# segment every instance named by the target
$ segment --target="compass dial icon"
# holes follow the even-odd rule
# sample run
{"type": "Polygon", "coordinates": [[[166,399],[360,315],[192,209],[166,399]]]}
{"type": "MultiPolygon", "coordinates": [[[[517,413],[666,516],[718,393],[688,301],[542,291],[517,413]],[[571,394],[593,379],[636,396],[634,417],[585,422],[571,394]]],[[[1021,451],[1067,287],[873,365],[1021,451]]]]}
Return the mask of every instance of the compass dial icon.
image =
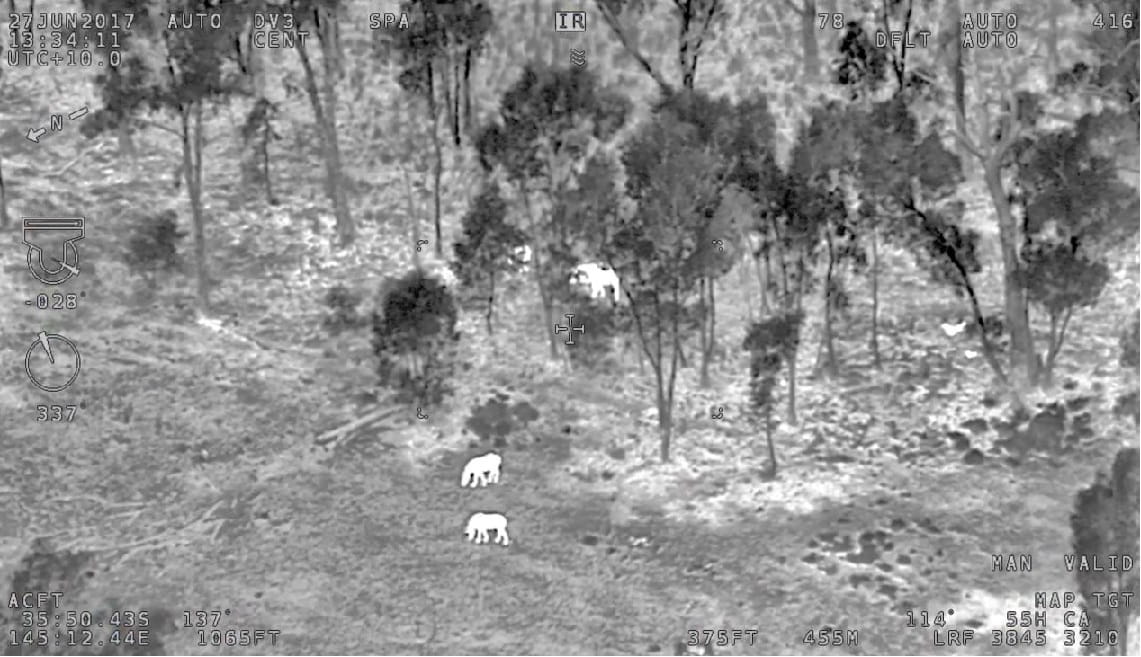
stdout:
{"type": "Polygon", "coordinates": [[[45,392],[60,392],[73,384],[79,375],[81,363],[81,358],[75,344],[70,340],[58,334],[51,334],[41,331],[26,353],[25,370],[32,383],[45,392]]]}

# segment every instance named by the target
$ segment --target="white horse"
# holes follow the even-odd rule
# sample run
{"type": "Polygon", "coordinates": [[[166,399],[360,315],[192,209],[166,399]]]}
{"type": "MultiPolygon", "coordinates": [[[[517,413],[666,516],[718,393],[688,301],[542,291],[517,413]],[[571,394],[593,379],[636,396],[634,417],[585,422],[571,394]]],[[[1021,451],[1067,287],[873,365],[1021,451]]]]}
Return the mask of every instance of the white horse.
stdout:
{"type": "Polygon", "coordinates": [[[489,532],[493,530],[497,533],[495,542],[504,546],[509,545],[510,541],[507,531],[507,520],[504,514],[476,512],[468,520],[464,533],[465,538],[478,544],[487,543],[490,539],[489,532]]]}
{"type": "Polygon", "coordinates": [[[588,290],[590,297],[598,299],[611,298],[616,304],[621,302],[621,290],[618,277],[615,271],[600,263],[584,263],[576,266],[570,276],[570,282],[574,285],[588,290]]]}
{"type": "Polygon", "coordinates": [[[502,459],[495,451],[472,458],[463,469],[461,477],[461,486],[468,486],[475,487],[499,482],[502,459]]]}
{"type": "Polygon", "coordinates": [[[510,262],[521,270],[526,270],[532,262],[533,256],[533,251],[531,247],[527,245],[521,245],[513,248],[509,257],[510,262]]]}

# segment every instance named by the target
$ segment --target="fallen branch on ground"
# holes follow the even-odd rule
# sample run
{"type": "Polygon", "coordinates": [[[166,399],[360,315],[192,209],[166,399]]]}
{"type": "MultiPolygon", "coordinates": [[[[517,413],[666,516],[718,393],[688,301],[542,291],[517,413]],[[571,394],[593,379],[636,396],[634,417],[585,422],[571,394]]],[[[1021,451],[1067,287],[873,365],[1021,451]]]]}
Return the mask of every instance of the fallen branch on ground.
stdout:
{"type": "Polygon", "coordinates": [[[120,555],[108,564],[107,569],[117,566],[131,557],[146,551],[185,546],[210,534],[212,541],[218,531],[212,524],[220,525],[225,519],[212,517],[216,510],[229,499],[224,497],[188,523],[175,530],[125,543],[118,543],[98,545],[85,545],[85,539],[76,539],[60,546],[60,550],[115,553],[122,551],[120,555]]]}
{"type": "Polygon", "coordinates": [[[336,448],[344,438],[348,434],[360,427],[370,423],[396,416],[405,409],[401,407],[383,407],[370,412],[347,423],[318,435],[313,442],[317,445],[331,450],[336,448]]]}

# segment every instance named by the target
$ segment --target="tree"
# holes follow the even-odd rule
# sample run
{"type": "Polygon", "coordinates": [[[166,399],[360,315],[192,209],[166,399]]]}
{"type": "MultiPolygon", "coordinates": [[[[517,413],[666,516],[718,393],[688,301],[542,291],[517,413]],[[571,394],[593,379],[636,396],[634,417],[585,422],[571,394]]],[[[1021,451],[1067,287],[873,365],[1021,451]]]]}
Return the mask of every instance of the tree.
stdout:
{"type": "MultiPolygon", "coordinates": [[[[839,43],[839,56],[835,61],[834,82],[848,89],[848,96],[853,105],[843,118],[840,136],[850,147],[836,149],[833,159],[842,158],[836,171],[855,189],[861,189],[858,179],[862,170],[870,170],[867,164],[875,162],[873,154],[866,154],[866,147],[882,148],[881,138],[897,139],[900,135],[889,131],[886,135],[866,130],[876,93],[885,85],[887,68],[887,53],[870,40],[861,24],[855,21],[849,21],[839,43]],[[853,136],[856,144],[850,144],[853,136]],[[853,175],[857,180],[851,181],[853,175]]],[[[869,344],[873,367],[882,367],[879,346],[880,271],[881,267],[879,247],[882,239],[891,237],[892,232],[883,215],[876,210],[876,200],[860,190],[856,207],[849,210],[859,228],[871,260],[868,272],[871,299],[869,344]]]]}
{"type": "Polygon", "coordinates": [[[1131,369],[1134,383],[1131,390],[1119,395],[1113,410],[1116,416],[1131,416],[1135,426],[1141,425],[1141,405],[1139,401],[1141,394],[1137,385],[1139,369],[1141,369],[1141,320],[1138,316],[1138,311],[1136,307],[1131,314],[1132,320],[1127,329],[1122,331],[1119,340],[1121,351],[1119,358],[1119,363],[1122,368],[1131,369]]]}
{"type": "MultiPolygon", "coordinates": [[[[710,362],[717,345],[716,322],[716,280],[732,268],[733,258],[723,256],[721,242],[738,231],[737,215],[742,209],[736,194],[742,186],[759,181],[755,168],[775,166],[773,161],[775,124],[766,99],[762,96],[748,97],[735,104],[724,98],[716,98],[691,90],[685,90],[664,98],[658,105],[657,112],[666,111],[694,128],[694,136],[713,159],[714,168],[709,172],[717,193],[711,197],[711,204],[700,210],[706,219],[688,266],[701,274],[696,305],[686,300],[686,324],[692,322],[699,330],[701,362],[701,385],[708,387],[710,362]]],[[[684,367],[687,363],[683,351],[678,355],[684,367]]]]}
{"type": "Polygon", "coordinates": [[[758,279],[761,311],[767,314],[770,289],[772,282],[773,237],[765,213],[779,195],[784,181],[783,172],[777,164],[775,154],[775,123],[764,96],[744,98],[736,104],[736,131],[728,141],[730,167],[720,199],[720,211],[727,212],[733,210],[741,216],[742,243],[748,243],[758,279]]]}
{"type": "Polygon", "coordinates": [[[979,232],[959,225],[958,218],[963,215],[962,203],[953,196],[961,180],[961,161],[942,142],[935,131],[936,124],[924,135],[904,96],[898,94],[891,99],[872,105],[868,118],[861,128],[863,139],[859,177],[861,193],[870,207],[865,212],[876,212],[876,224],[887,228],[890,239],[912,245],[920,266],[927,270],[933,281],[947,285],[956,296],[967,300],[985,360],[999,381],[1008,386],[1016,405],[1024,404],[1018,387],[1013,385],[1008,371],[999,360],[999,350],[992,340],[988,321],[983,313],[972,276],[982,270],[978,256],[979,232]]]}
{"type": "Polygon", "coordinates": [[[859,158],[856,176],[861,202],[856,214],[873,259],[870,274],[873,301],[871,334],[874,362],[880,359],[878,339],[880,256],[881,243],[909,246],[936,280],[951,284],[952,289],[962,292],[972,285],[969,279],[962,276],[980,271],[975,255],[975,234],[961,229],[946,217],[956,216],[956,211],[937,213],[917,223],[915,213],[906,208],[946,202],[961,179],[961,166],[932,133],[920,141],[919,128],[903,94],[897,94],[889,100],[869,104],[853,122],[853,129],[858,130],[859,158]],[[963,271],[946,259],[954,256],[963,271]],[[920,185],[919,190],[912,186],[913,177],[920,185]],[[908,168],[908,163],[914,163],[915,169],[908,168]]]}
{"type": "Polygon", "coordinates": [[[496,298],[496,282],[499,275],[513,268],[512,258],[515,250],[527,243],[526,235],[516,227],[506,222],[507,206],[496,187],[486,184],[462,219],[463,239],[453,244],[456,260],[454,268],[461,283],[468,287],[479,284],[486,287],[485,297],[487,301],[485,319],[488,335],[493,333],[492,319],[496,298]]]}
{"type": "MultiPolygon", "coordinates": [[[[6,230],[10,224],[10,217],[8,211],[6,191],[6,187],[3,175],[3,161],[0,157],[0,230],[6,230]]],[[[0,43],[0,55],[3,54],[4,47],[0,43]]],[[[2,84],[2,75],[0,75],[0,84],[2,84]]]]}
{"type": "MultiPolygon", "coordinates": [[[[680,74],[681,90],[694,90],[698,62],[702,46],[711,33],[715,20],[724,13],[724,4],[719,0],[673,0],[674,15],[678,22],[678,38],[676,54],[680,74]]],[[[638,14],[647,10],[650,3],[645,0],[594,0],[604,21],[622,44],[624,48],[658,84],[664,97],[674,93],[674,87],[655,67],[629,36],[629,30],[622,25],[622,15],[627,12],[638,14]]]]}
{"type": "MultiPolygon", "coordinates": [[[[1138,534],[1138,516],[1141,511],[1138,494],[1139,484],[1139,453],[1135,447],[1118,450],[1109,477],[1100,472],[1094,484],[1076,494],[1075,513],[1071,517],[1075,558],[1096,559],[1104,565],[1112,555],[1120,558],[1128,556],[1135,562],[1139,559],[1138,534]]],[[[1126,654],[1130,624],[1136,617],[1135,608],[1130,605],[1107,606],[1097,598],[1109,593],[1122,593],[1137,598],[1141,581],[1135,569],[1089,568],[1074,567],[1074,572],[1085,602],[1084,607],[1091,631],[1116,632],[1118,639],[1110,654],[1126,654]]]]}
{"type": "MultiPolygon", "coordinates": [[[[128,14],[136,15],[132,27],[137,24],[139,31],[150,29],[149,0],[81,0],[84,12],[121,15],[128,14]]],[[[121,51],[129,48],[133,30],[119,29],[109,20],[100,28],[95,20],[89,23],[85,22],[75,31],[83,33],[84,38],[73,43],[116,44],[121,51]]],[[[125,119],[117,122],[116,130],[120,154],[126,158],[134,158],[135,148],[132,138],[132,134],[136,127],[131,120],[125,119]]],[[[96,56],[102,58],[104,74],[108,77],[107,84],[113,86],[123,83],[118,79],[121,73],[111,60],[113,48],[98,47],[93,49],[96,56]]],[[[63,43],[72,43],[64,33],[63,43]]]]}
{"type": "Polygon", "coordinates": [[[1136,372],[1141,369],[1141,348],[1138,347],[1141,342],[1141,321],[1138,317],[1138,313],[1135,309],[1133,313],[1133,321],[1128,330],[1122,332],[1119,342],[1122,352],[1119,358],[1119,363],[1122,367],[1132,369],[1136,372]]]}
{"type": "Polygon", "coordinates": [[[275,130],[274,122],[278,114],[278,105],[263,96],[258,96],[247,115],[246,120],[239,129],[243,143],[249,154],[244,164],[243,171],[255,182],[260,182],[264,190],[267,204],[272,206],[278,203],[273,191],[273,183],[270,165],[270,143],[281,139],[281,135],[275,130]]]}
{"type": "MultiPolygon", "coordinates": [[[[966,133],[965,119],[967,115],[966,104],[965,47],[962,37],[962,15],[961,0],[948,0],[941,21],[942,27],[938,33],[936,42],[943,59],[947,79],[951,80],[951,87],[955,133],[966,133]]],[[[956,140],[956,151],[964,165],[970,157],[960,140],[956,140]]]]}
{"type": "Polygon", "coordinates": [[[891,66],[891,70],[895,78],[898,92],[910,88],[925,88],[931,83],[931,76],[921,73],[917,67],[907,65],[907,54],[916,48],[907,41],[914,39],[918,41],[922,47],[926,48],[929,31],[920,29],[913,31],[917,24],[913,14],[913,0],[890,0],[883,3],[878,13],[883,32],[889,34],[896,32],[902,33],[906,37],[900,44],[898,54],[892,46],[881,50],[888,56],[891,66]],[[892,24],[893,13],[899,14],[900,24],[892,24]]]}
{"type": "MultiPolygon", "coordinates": [[[[814,288],[813,267],[820,254],[821,239],[827,224],[828,207],[836,204],[832,197],[811,184],[801,172],[794,170],[782,176],[770,205],[762,214],[762,220],[767,224],[765,233],[771,236],[773,258],[775,262],[776,294],[779,315],[789,318],[804,316],[804,299],[814,288]]],[[[787,418],[789,422],[796,423],[796,353],[786,354],[788,390],[787,418]]],[[[803,320],[796,320],[798,327],[803,320]]],[[[799,336],[794,344],[799,345],[799,336]]]]}
{"type": "MultiPolygon", "coordinates": [[[[1112,243],[1096,236],[1111,220],[1136,212],[1135,201],[1124,203],[1121,188],[1112,189],[1105,199],[1077,191],[1073,176],[1081,172],[1083,182],[1101,190],[1117,178],[1119,160],[1129,161],[1134,181],[1137,136],[1136,24],[1131,38],[1127,28],[1118,34],[1090,36],[1091,55],[1058,78],[1053,89],[1018,87],[1015,82],[1023,79],[1030,63],[1015,61],[999,68],[1005,79],[996,80],[981,76],[979,81],[1003,90],[998,99],[985,97],[979,102],[980,134],[975,138],[960,130],[959,138],[966,150],[981,164],[983,178],[996,210],[1002,253],[1006,323],[1011,333],[1011,363],[1018,386],[1050,383],[1049,346],[1045,360],[1036,350],[1029,327],[1029,303],[1042,306],[1048,291],[1044,284],[1029,285],[1031,265],[1040,277],[1053,267],[1079,274],[1070,283],[1068,301],[1054,294],[1051,305],[1065,316],[1064,306],[1075,307],[1082,298],[1096,299],[1100,277],[1091,242],[1112,243]],[[1082,117],[1054,110],[1058,107],[1079,107],[1090,113],[1082,117]],[[1069,133],[1045,126],[1060,119],[1073,127],[1069,133]],[[1092,206],[1089,213],[1066,196],[1072,192],[1092,206]],[[1097,96],[1104,108],[1088,102],[1088,96],[1097,96]],[[1052,178],[1049,169],[1060,164],[1059,175],[1052,178]],[[1072,237],[1078,238],[1067,250],[1061,246],[1072,237]],[[1095,152],[1103,157],[1099,162],[1087,154],[1095,152]],[[1084,289],[1072,287],[1080,281],[1084,289]],[[998,122],[989,121],[997,113],[998,122]]],[[[1136,1],[1097,6],[1099,10],[1136,11],[1136,1]]],[[[1065,335],[1056,330],[1050,344],[1065,335]]],[[[1067,276],[1053,276],[1055,283],[1067,276]]]]}
{"type": "Polygon", "coordinates": [[[251,105],[240,131],[246,150],[246,159],[243,163],[243,172],[255,184],[260,183],[264,189],[267,205],[277,205],[278,201],[273,192],[272,177],[270,169],[270,143],[282,139],[273,126],[280,110],[279,104],[269,99],[267,85],[269,49],[255,47],[256,32],[254,15],[268,15],[267,0],[253,0],[249,9],[246,34],[236,33],[233,46],[238,54],[237,58],[239,67],[250,81],[254,101],[251,105]]]}
{"type": "Polygon", "coordinates": [[[720,188],[717,157],[703,143],[697,126],[685,121],[667,106],[659,110],[625,145],[622,158],[626,174],[626,196],[635,204],[631,213],[616,216],[618,226],[607,249],[607,259],[619,274],[628,295],[641,346],[655,374],[659,420],[660,455],[663,462],[669,462],[675,389],[681,342],[685,299],[693,293],[704,272],[695,262],[708,221],[705,209],[715,207],[720,188]]]}
{"type": "MultiPolygon", "coordinates": [[[[173,113],[178,120],[178,129],[160,127],[177,135],[181,143],[182,159],[181,172],[184,179],[191,210],[199,310],[205,311],[209,304],[209,283],[202,194],[203,159],[206,140],[203,117],[206,105],[225,101],[243,89],[233,64],[230,33],[226,30],[192,29],[166,29],[165,25],[141,23],[134,28],[140,30],[123,56],[119,73],[115,75],[104,74],[96,77],[96,84],[100,87],[103,104],[83,125],[89,134],[111,128],[148,110],[173,113]]],[[[203,12],[207,8],[201,0],[165,0],[168,12],[203,12]]]]}
{"type": "MultiPolygon", "coordinates": [[[[1043,68],[1035,48],[975,48],[963,50],[964,82],[974,85],[973,93],[965,93],[963,117],[956,117],[957,138],[970,159],[974,160],[992,204],[998,229],[1003,272],[1004,319],[1011,336],[1010,363],[1013,385],[1023,388],[1041,383],[1038,353],[1033,349],[1026,289],[1020,252],[1025,239],[1021,218],[1017,214],[1017,146],[1021,137],[1036,130],[1053,129],[1045,121],[1070,123],[1077,120],[1072,108],[1096,109],[1103,115],[1124,111],[1132,111],[1130,137],[1122,140],[1120,130],[1105,142],[1119,149],[1128,148],[1136,152],[1137,106],[1130,107],[1132,89],[1136,89],[1136,32],[1131,36],[1126,29],[1118,29],[1119,34],[1091,37],[1116,47],[1106,48],[1075,64],[1064,79],[1091,93],[1069,93],[1075,86],[1055,85],[1038,73],[1043,68]],[[1096,84],[1082,86],[1087,80],[1100,79],[1103,73],[1114,82],[1104,87],[1096,84]],[[1097,102],[1090,102],[1088,96],[1097,94],[1097,102]]],[[[1136,11],[1136,0],[1117,3],[1096,3],[1097,9],[1080,1],[1085,24],[1093,32],[1098,15],[1109,19],[1106,10],[1136,11]]],[[[1019,26],[1033,24],[1030,13],[1049,5],[1028,5],[1018,15],[1019,26]]]]}
{"type": "MultiPolygon", "coordinates": [[[[10,216],[8,212],[6,193],[6,187],[3,175],[3,162],[0,158],[0,230],[6,230],[10,224],[10,216]]],[[[0,49],[0,54],[2,54],[2,49],[0,49]]]]}
{"type": "Polygon", "coordinates": [[[859,138],[852,128],[861,124],[852,120],[853,113],[837,104],[832,103],[812,109],[811,121],[793,147],[790,166],[797,179],[803,181],[804,189],[802,211],[813,214],[824,238],[826,247],[826,268],[823,281],[824,311],[822,339],[823,366],[828,374],[834,376],[838,368],[833,341],[833,316],[840,303],[842,289],[838,276],[840,268],[848,261],[860,266],[866,263],[864,251],[857,239],[857,213],[848,208],[847,199],[856,168],[859,138]]]}
{"type": "Polygon", "coordinates": [[[1086,115],[1072,128],[1046,133],[1039,132],[1019,145],[1017,171],[1025,239],[1020,254],[1024,264],[1024,285],[1028,300],[1044,309],[1049,319],[1050,333],[1046,352],[1042,359],[1043,383],[1049,383],[1057,356],[1064,342],[1066,328],[1075,308],[1093,306],[1111,275],[1105,260],[1116,250],[1113,245],[1132,242],[1139,228],[1134,218],[1139,210],[1136,190],[1117,178],[1115,157],[1105,157],[1097,139],[1099,117],[1086,115]]]}
{"type": "Polygon", "coordinates": [[[493,21],[492,13],[485,3],[472,0],[457,2],[442,2],[438,0],[403,0],[401,10],[409,15],[409,29],[398,31],[393,44],[402,68],[398,81],[404,90],[426,101],[434,162],[433,177],[433,203],[436,252],[441,255],[443,248],[441,206],[441,183],[443,171],[443,152],[438,123],[442,106],[448,115],[455,145],[461,145],[461,123],[460,98],[463,98],[463,123],[471,124],[470,81],[473,64],[485,42],[493,21]]]}
{"type": "MultiPolygon", "coordinates": [[[[524,210],[521,228],[533,241],[533,267],[543,304],[545,326],[554,325],[553,307],[556,287],[566,282],[567,267],[574,265],[567,243],[573,236],[568,222],[563,221],[560,199],[576,185],[577,172],[582,169],[596,144],[609,140],[625,122],[629,103],[618,94],[598,88],[594,75],[582,69],[551,68],[528,65],[514,84],[501,96],[498,120],[485,126],[475,141],[484,170],[501,172],[511,184],[524,210]]],[[[559,357],[558,339],[549,331],[551,358],[559,357]]]]}
{"type": "Polygon", "coordinates": [[[874,93],[884,83],[887,67],[887,55],[882,48],[877,47],[869,37],[861,24],[856,21],[848,21],[838,46],[839,56],[836,60],[834,82],[848,88],[852,100],[866,97],[874,93]]]}
{"type": "Polygon", "coordinates": [[[486,3],[475,0],[460,2],[441,3],[442,7],[447,8],[444,33],[446,37],[446,49],[451,65],[452,93],[449,113],[454,145],[462,146],[462,134],[471,132],[474,126],[471,104],[471,80],[475,64],[486,43],[493,24],[493,15],[486,3]]]}
{"type": "Polygon", "coordinates": [[[791,9],[798,18],[800,25],[800,32],[802,51],[801,55],[803,76],[805,82],[814,82],[819,78],[820,63],[818,44],[816,38],[818,16],[816,0],[801,0],[801,5],[793,0],[784,0],[785,5],[791,9]]]}
{"type": "Polygon", "coordinates": [[[476,0],[463,0],[459,2],[445,2],[441,0],[405,0],[400,7],[409,17],[409,28],[398,32],[394,44],[400,56],[403,72],[412,78],[405,80],[407,90],[416,92],[445,110],[455,146],[462,145],[462,133],[471,127],[470,84],[475,63],[486,42],[493,24],[493,15],[487,3],[476,0]]]}
{"type": "Polygon", "coordinates": [[[458,313],[452,290],[435,272],[425,268],[415,267],[400,275],[387,278],[380,289],[378,309],[372,313],[372,347],[378,359],[378,373],[382,381],[397,391],[399,398],[422,405],[438,404],[451,390],[451,381],[458,365],[456,347],[461,335],[455,329],[458,313]]]}
{"type": "Polygon", "coordinates": [[[291,0],[287,6],[268,5],[267,10],[291,14],[292,20],[283,24],[292,26],[295,38],[295,48],[304,72],[305,86],[320,137],[325,167],[325,180],[326,194],[333,206],[338,240],[344,246],[355,240],[356,227],[351,214],[342,174],[342,166],[337,125],[338,79],[344,75],[339,30],[339,13],[341,9],[339,0],[291,0]],[[316,34],[323,66],[319,84],[318,76],[312,62],[306,40],[312,33],[316,34]]]}
{"type": "Polygon", "coordinates": [[[800,331],[804,316],[802,312],[796,311],[777,315],[752,324],[741,347],[750,352],[750,372],[749,397],[753,410],[758,414],[765,434],[769,460],[769,477],[775,477],[778,468],[772,433],[772,412],[775,399],[776,379],[783,363],[793,363],[799,347],[800,331]]]}
{"type": "MultiPolygon", "coordinates": [[[[1085,97],[1096,96],[1111,102],[1109,119],[1120,119],[1136,133],[1139,125],[1139,107],[1141,100],[1139,85],[1138,38],[1141,31],[1138,20],[1141,3],[1137,0],[1072,0],[1090,20],[1090,29],[1083,38],[1089,50],[1088,56],[1074,63],[1070,69],[1058,77],[1063,89],[1085,97]]],[[[1136,159],[1136,140],[1123,140],[1131,148],[1132,158],[1136,159]]],[[[1107,129],[1112,129],[1114,122],[1108,121],[1107,129]]]]}
{"type": "Polygon", "coordinates": [[[1023,241],[1021,227],[1012,210],[1010,196],[1004,181],[1004,167],[1011,158],[1013,148],[1028,125],[1032,125],[1033,96],[1015,86],[1015,80],[1025,74],[1020,66],[1019,70],[1007,69],[1003,80],[992,80],[999,96],[995,103],[1001,108],[996,112],[984,101],[976,104],[980,127],[975,137],[970,134],[971,121],[964,117],[956,121],[962,128],[957,135],[963,148],[980,166],[982,178],[994,207],[999,237],[1003,277],[1004,316],[1010,336],[1010,384],[1019,390],[1034,385],[1038,378],[1039,368],[1032,344],[1027,301],[1022,281],[1022,268],[1018,251],[1023,241]]]}

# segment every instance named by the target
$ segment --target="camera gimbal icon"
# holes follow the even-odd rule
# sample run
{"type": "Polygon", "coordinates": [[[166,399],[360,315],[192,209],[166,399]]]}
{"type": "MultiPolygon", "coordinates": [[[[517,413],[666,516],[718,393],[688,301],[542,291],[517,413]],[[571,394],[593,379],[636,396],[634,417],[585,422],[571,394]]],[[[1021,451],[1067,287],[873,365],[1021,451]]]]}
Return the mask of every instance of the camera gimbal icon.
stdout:
{"type": "Polygon", "coordinates": [[[23,242],[28,248],[27,262],[30,273],[37,280],[46,285],[60,285],[80,273],[78,250],[75,243],[84,238],[84,217],[57,218],[53,217],[23,217],[23,242]],[[56,255],[46,255],[51,265],[45,262],[44,246],[38,242],[37,238],[57,237],[61,233],[65,234],[65,240],[60,244],[56,255]]]}

